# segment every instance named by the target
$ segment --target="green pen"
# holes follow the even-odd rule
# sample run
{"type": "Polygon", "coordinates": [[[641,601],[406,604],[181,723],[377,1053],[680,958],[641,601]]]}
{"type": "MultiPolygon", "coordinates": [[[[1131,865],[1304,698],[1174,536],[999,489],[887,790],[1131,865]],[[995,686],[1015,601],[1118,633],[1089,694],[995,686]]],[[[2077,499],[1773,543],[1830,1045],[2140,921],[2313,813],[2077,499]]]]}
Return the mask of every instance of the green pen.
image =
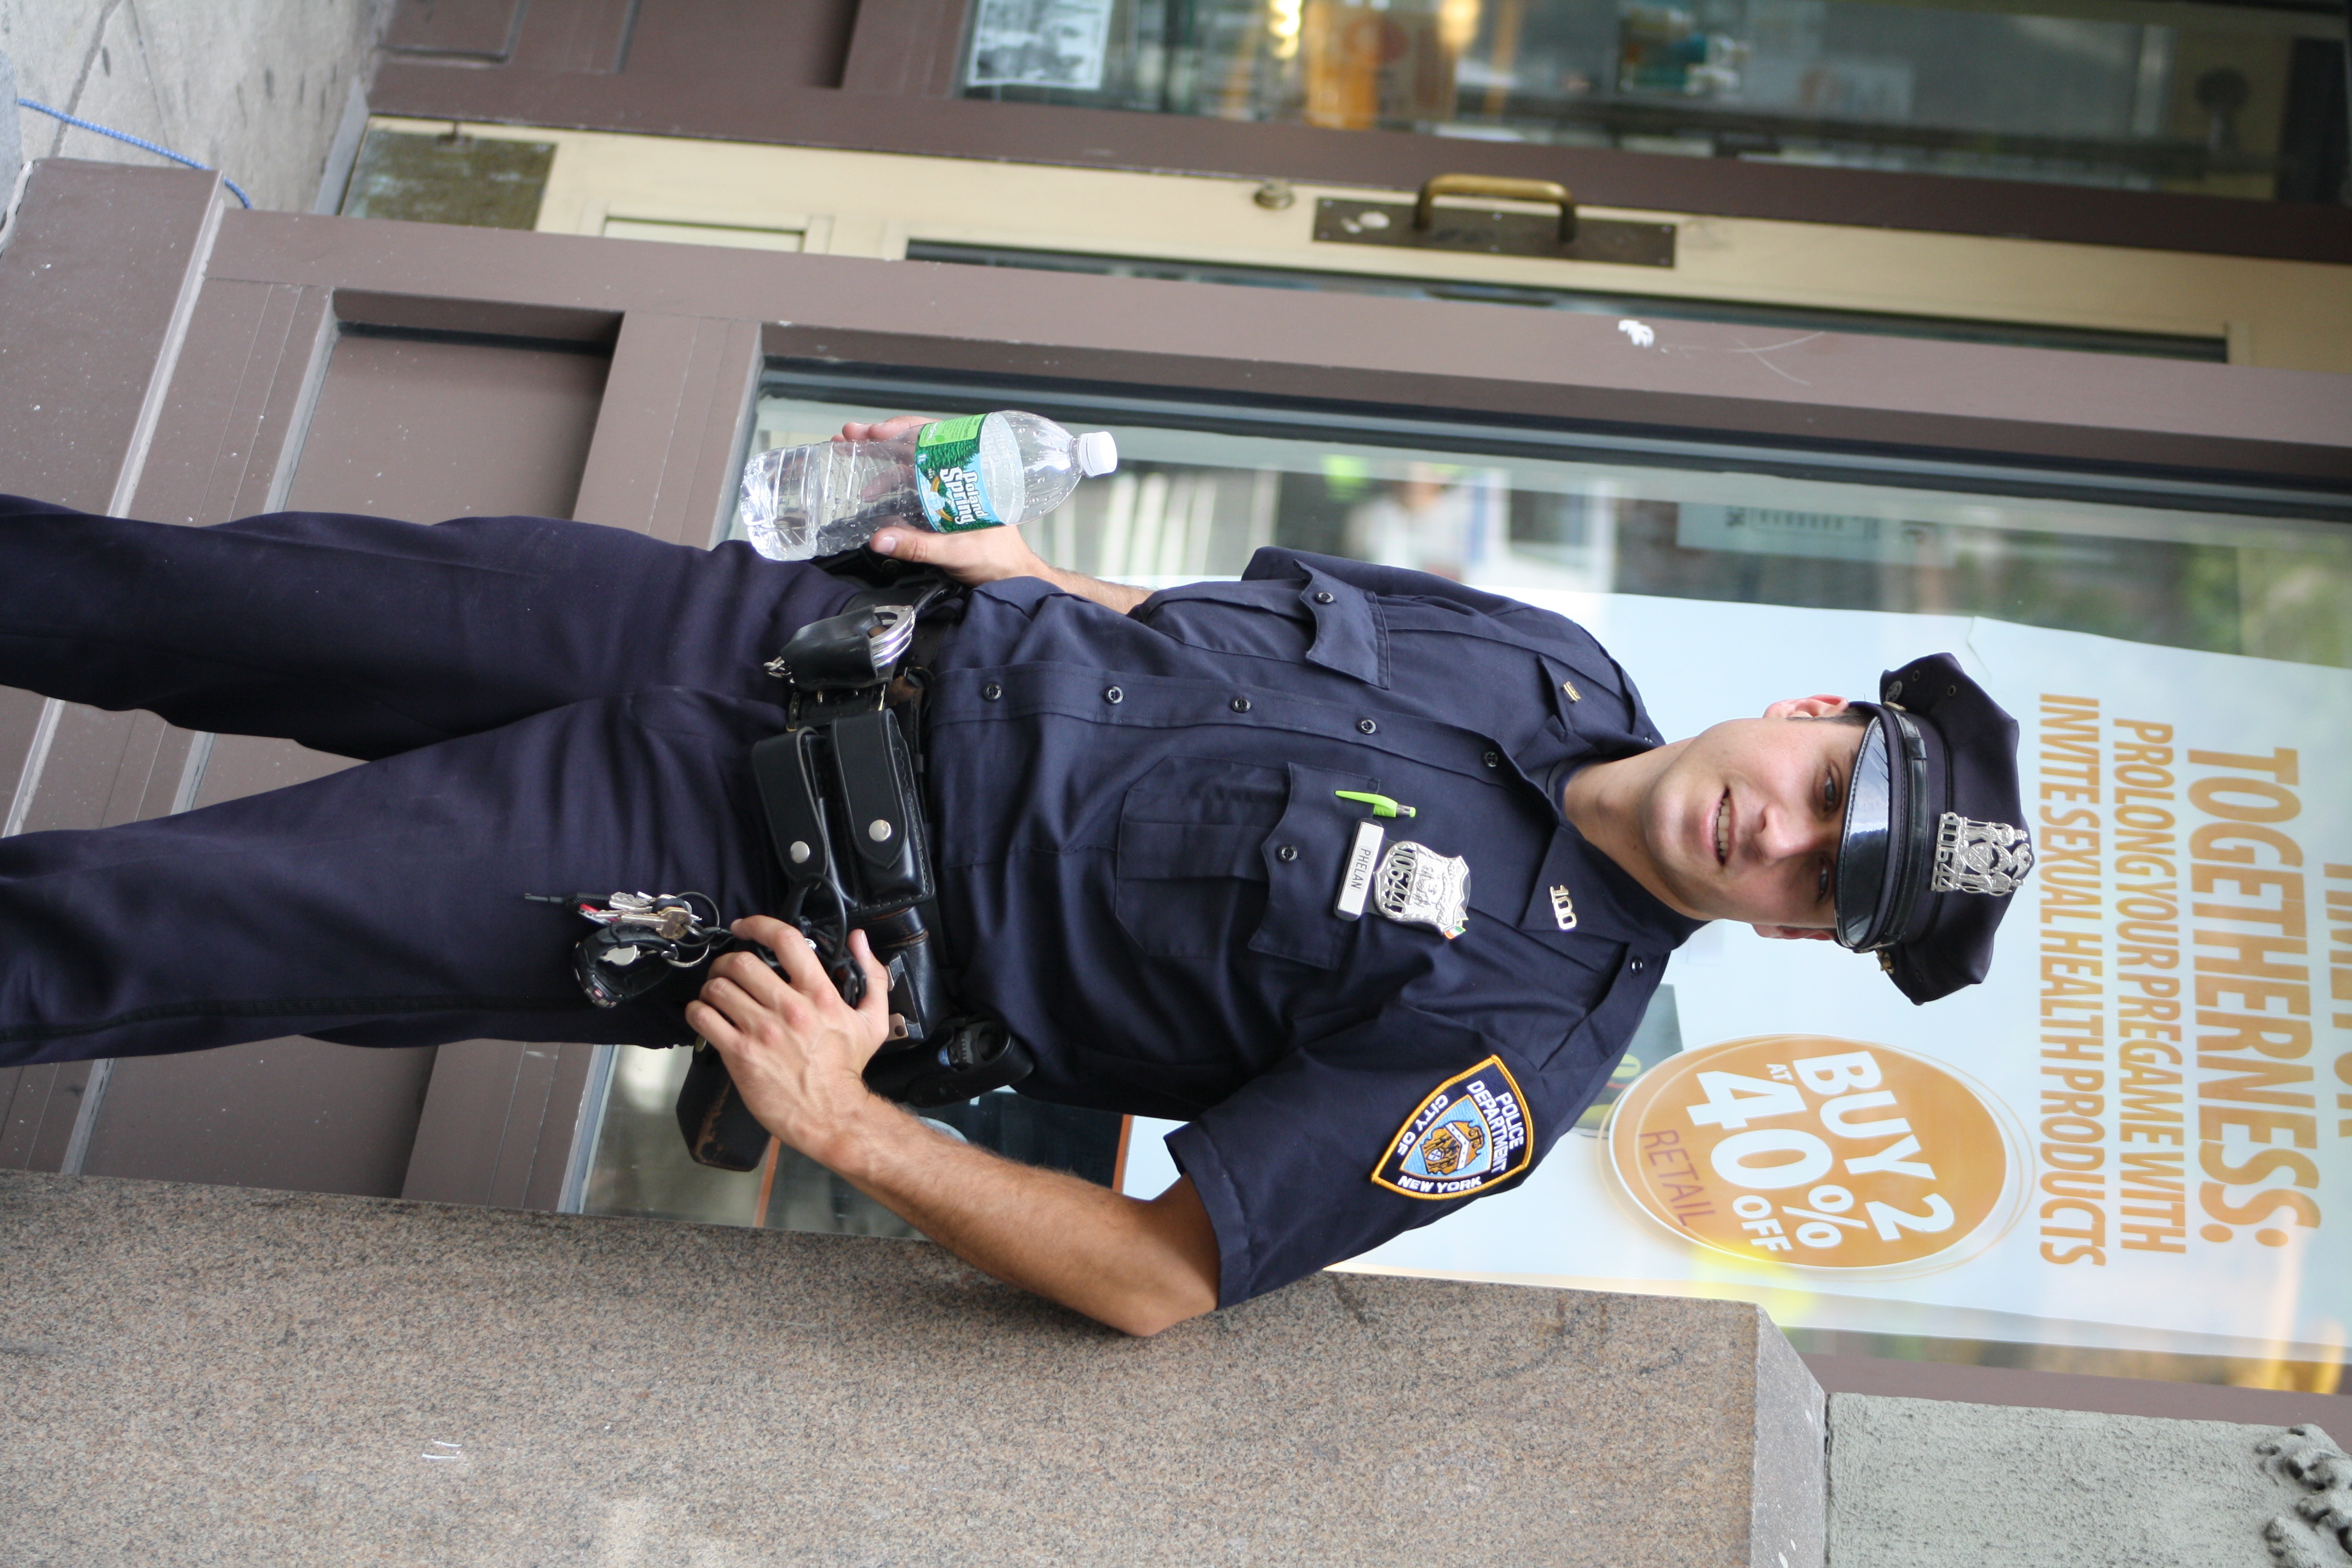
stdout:
{"type": "Polygon", "coordinates": [[[1402,805],[1387,795],[1373,793],[1342,790],[1333,792],[1339,798],[1370,805],[1376,817],[1391,818],[1399,816],[1412,817],[1417,816],[1417,810],[1413,806],[1402,805]]]}

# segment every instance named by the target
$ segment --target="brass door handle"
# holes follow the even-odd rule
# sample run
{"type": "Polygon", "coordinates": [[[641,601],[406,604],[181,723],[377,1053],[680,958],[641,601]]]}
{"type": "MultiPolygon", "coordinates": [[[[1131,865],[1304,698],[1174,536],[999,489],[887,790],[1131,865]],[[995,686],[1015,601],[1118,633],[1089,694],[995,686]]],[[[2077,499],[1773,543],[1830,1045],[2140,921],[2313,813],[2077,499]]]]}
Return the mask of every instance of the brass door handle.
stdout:
{"type": "Polygon", "coordinates": [[[1578,227],[1577,205],[1570,190],[1556,182],[1476,174],[1441,174],[1427,181],[1421,188],[1414,211],[1413,227],[1423,232],[1433,228],[1435,197],[1444,195],[1485,196],[1502,199],[1554,203],[1559,207],[1559,242],[1563,246],[1574,243],[1578,227]]]}

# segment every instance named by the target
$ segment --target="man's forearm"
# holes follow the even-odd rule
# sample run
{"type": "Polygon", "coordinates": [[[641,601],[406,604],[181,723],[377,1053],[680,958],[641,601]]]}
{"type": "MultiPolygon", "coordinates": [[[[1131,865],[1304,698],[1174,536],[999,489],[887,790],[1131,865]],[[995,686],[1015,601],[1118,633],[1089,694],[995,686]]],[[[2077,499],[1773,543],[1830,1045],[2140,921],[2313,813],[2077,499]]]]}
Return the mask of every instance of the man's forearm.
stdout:
{"type": "Polygon", "coordinates": [[[1125,615],[1150,597],[1150,591],[1124,584],[1112,583],[1040,563],[1040,569],[1034,573],[1065,592],[1086,598],[1125,615]]]}
{"type": "Polygon", "coordinates": [[[1148,1334],[1215,1308],[1218,1256],[1213,1230],[1188,1179],[1150,1202],[1130,1198],[1066,1173],[1014,1163],[943,1135],[878,1098],[805,1152],[975,1268],[1130,1333],[1148,1334]]]}
{"type": "Polygon", "coordinates": [[[1213,1226],[1189,1179],[1146,1204],[1056,1172],[1015,1164],[940,1133],[868,1089],[861,1071],[888,1034],[887,979],[864,931],[851,932],[848,946],[866,982],[857,1006],[845,1003],[803,934],[772,917],[751,916],[732,923],[733,934],[769,949],[772,966],[740,951],[719,955],[686,1018],[723,1057],[743,1103],[784,1142],[826,1166],[977,1268],[1131,1333],[1149,1334],[1217,1306],[1221,1260],[1213,1226]]]}
{"type": "Polygon", "coordinates": [[[1125,615],[1150,596],[1148,591],[1113,584],[1051,565],[1036,555],[1019,528],[992,527],[942,534],[908,527],[894,527],[877,531],[869,544],[875,552],[897,560],[936,566],[971,587],[1023,576],[1034,576],[1070,595],[1080,596],[1125,615]]]}

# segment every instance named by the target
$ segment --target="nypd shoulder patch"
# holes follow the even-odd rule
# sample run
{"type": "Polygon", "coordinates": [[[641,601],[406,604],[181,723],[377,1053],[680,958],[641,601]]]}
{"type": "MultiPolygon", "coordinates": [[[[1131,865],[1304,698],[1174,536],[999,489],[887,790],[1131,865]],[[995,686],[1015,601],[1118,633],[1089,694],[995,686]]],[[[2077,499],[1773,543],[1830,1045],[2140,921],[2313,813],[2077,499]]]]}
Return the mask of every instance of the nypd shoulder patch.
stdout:
{"type": "Polygon", "coordinates": [[[1405,1121],[1369,1178],[1376,1184],[1412,1198],[1440,1200],[1469,1196],[1522,1173],[1532,1163],[1532,1130],[1523,1094],[1499,1057],[1492,1056],[1439,1085],[1405,1121]]]}

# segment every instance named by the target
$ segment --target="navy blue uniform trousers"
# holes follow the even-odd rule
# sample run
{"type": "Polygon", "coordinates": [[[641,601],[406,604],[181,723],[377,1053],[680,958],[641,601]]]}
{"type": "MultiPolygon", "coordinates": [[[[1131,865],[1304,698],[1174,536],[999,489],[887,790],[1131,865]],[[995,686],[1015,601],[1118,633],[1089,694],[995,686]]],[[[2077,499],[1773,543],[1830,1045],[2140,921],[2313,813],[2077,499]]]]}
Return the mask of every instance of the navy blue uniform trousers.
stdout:
{"type": "Polygon", "coordinates": [[[344,515],[287,512],[201,529],[106,519],[16,498],[0,498],[0,683],[109,710],[145,709],[190,730],[287,738],[365,763],[316,781],[152,821],[0,838],[0,1066],[189,1050],[294,1034],[368,1046],[411,1046],[472,1037],[677,1044],[682,1026],[672,1007],[590,1008],[569,975],[569,948],[588,928],[572,912],[525,895],[702,890],[731,919],[776,906],[779,886],[747,768],[750,745],[781,728],[780,687],[759,668],[803,623],[839,612],[852,587],[817,570],[768,562],[740,543],[701,552],[614,529],[525,517],[467,518],[431,526],[344,515]]]}

